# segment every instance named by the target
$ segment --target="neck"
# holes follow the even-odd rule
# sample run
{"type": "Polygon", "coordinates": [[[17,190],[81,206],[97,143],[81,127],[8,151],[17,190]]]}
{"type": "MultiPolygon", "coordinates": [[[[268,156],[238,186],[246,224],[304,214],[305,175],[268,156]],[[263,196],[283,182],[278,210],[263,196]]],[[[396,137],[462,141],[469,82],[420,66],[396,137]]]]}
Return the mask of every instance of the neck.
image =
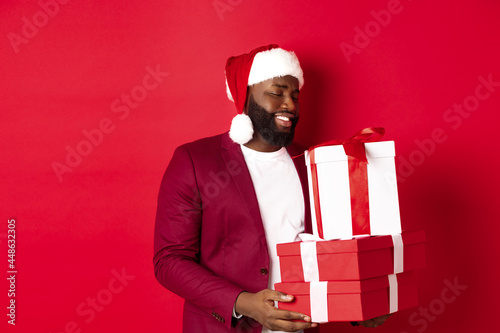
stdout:
{"type": "Polygon", "coordinates": [[[283,147],[269,144],[264,138],[262,138],[260,134],[255,134],[254,132],[254,137],[248,142],[243,145],[248,148],[261,152],[272,152],[280,150],[283,147]]]}

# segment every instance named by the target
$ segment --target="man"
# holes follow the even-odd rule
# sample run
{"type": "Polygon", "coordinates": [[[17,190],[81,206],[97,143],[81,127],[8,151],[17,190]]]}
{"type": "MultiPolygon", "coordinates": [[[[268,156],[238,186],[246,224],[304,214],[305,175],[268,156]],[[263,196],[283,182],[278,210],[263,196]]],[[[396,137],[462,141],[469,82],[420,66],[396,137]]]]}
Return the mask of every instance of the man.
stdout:
{"type": "Polygon", "coordinates": [[[226,80],[228,97],[233,100],[239,114],[234,118],[229,132],[183,145],[177,148],[167,169],[160,188],[155,229],[155,276],[162,285],[185,299],[183,325],[183,332],[255,332],[283,331],[292,332],[317,327],[307,315],[278,309],[273,302],[291,302],[294,295],[287,295],[271,289],[280,279],[276,243],[297,241],[299,233],[312,231],[308,206],[307,177],[304,159],[301,155],[304,150],[292,143],[295,127],[299,118],[298,94],[304,82],[302,70],[295,54],[271,44],[254,50],[247,54],[229,58],[226,65],[226,80]]]}
{"type": "Polygon", "coordinates": [[[307,176],[303,157],[292,160],[291,156],[298,156],[304,151],[291,143],[299,114],[298,101],[299,89],[303,84],[303,74],[295,54],[281,49],[274,45],[269,45],[240,56],[230,58],[226,65],[226,79],[228,94],[235,104],[239,113],[233,120],[230,133],[199,140],[177,148],[164,176],[160,189],[155,230],[155,275],[160,283],[185,299],[183,332],[263,332],[262,325],[273,330],[295,331],[315,326],[305,315],[274,308],[274,301],[290,302],[293,298],[268,288],[279,280],[276,258],[271,258],[276,242],[295,241],[298,233],[303,232],[306,222],[310,226],[305,201],[307,197],[307,176]]]}

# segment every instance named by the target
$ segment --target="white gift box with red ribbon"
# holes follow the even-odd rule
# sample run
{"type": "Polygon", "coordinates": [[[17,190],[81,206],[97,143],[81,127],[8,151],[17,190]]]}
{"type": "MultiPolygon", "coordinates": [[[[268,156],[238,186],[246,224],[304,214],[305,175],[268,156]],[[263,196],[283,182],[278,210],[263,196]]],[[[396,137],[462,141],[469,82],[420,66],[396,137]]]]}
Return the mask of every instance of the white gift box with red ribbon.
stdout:
{"type": "Polygon", "coordinates": [[[305,152],[305,156],[308,173],[311,213],[313,224],[313,234],[327,240],[334,239],[348,239],[356,235],[368,234],[373,235],[388,235],[401,233],[401,223],[400,219],[396,172],[394,157],[395,149],[393,141],[356,143],[364,148],[366,162],[357,157],[346,154],[345,145],[334,145],[320,146],[305,152]]]}

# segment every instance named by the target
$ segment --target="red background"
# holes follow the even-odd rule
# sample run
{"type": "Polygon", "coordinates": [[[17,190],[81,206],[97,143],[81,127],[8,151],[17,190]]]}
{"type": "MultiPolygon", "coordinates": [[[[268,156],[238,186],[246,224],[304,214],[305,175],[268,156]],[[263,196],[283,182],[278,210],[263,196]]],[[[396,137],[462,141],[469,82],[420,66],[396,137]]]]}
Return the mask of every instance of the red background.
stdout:
{"type": "MultiPolygon", "coordinates": [[[[420,274],[420,304],[431,314],[426,317],[416,308],[399,312],[384,325],[386,332],[444,332],[496,331],[498,256],[498,152],[493,142],[500,103],[499,85],[469,113],[446,120],[448,109],[467,100],[471,103],[481,76],[500,83],[500,2],[493,0],[457,1],[403,0],[393,8],[394,0],[360,1],[248,1],[242,0],[196,1],[69,1],[63,5],[47,7],[52,16],[38,13],[43,9],[36,1],[2,1],[0,5],[1,177],[0,265],[7,276],[7,220],[16,219],[16,297],[16,327],[7,324],[8,286],[4,277],[0,285],[1,328],[21,332],[181,332],[182,300],[160,286],[153,277],[152,242],[157,189],[175,146],[194,139],[226,131],[235,112],[225,93],[223,68],[227,58],[271,42],[296,51],[305,72],[305,84],[301,96],[301,118],[296,141],[309,145],[336,138],[345,138],[366,126],[385,126],[387,139],[396,141],[402,223],[405,230],[426,229],[428,265],[420,274]],[[140,92],[148,67],[170,73],[125,115],[121,95],[140,92]],[[75,150],[78,145],[89,153],[59,179],[52,163],[66,163],[67,146],[75,150]],[[111,126],[95,146],[85,146],[83,130],[95,130],[103,119],[111,126]],[[396,12],[381,27],[373,17],[389,6],[396,12]],[[455,299],[445,283],[455,281],[465,287],[455,299]],[[440,129],[446,139],[430,146],[433,130],[440,129]],[[357,45],[358,51],[346,58],[340,45],[357,45]],[[127,274],[128,280],[121,285],[114,277],[114,271],[127,274]],[[103,303],[94,312],[89,302],[97,297],[103,303]],[[355,27],[371,34],[362,40],[355,27]],[[121,112],[113,112],[112,103],[122,106],[121,112]],[[227,5],[218,13],[213,3],[227,5]],[[36,22],[35,32],[24,26],[36,22]],[[417,143],[426,142],[424,150],[417,143]]],[[[345,323],[334,324],[337,333],[355,330],[345,323]]],[[[488,91],[480,87],[481,97],[488,91]]]]}

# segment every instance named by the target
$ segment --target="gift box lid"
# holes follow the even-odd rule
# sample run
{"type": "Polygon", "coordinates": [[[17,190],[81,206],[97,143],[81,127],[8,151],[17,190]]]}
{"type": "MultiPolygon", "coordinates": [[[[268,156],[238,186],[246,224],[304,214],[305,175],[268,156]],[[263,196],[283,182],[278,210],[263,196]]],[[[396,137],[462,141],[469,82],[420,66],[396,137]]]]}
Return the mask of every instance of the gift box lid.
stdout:
{"type": "MultiPolygon", "coordinates": [[[[316,248],[317,254],[326,254],[362,252],[385,248],[392,248],[393,244],[392,235],[384,235],[380,236],[371,236],[359,237],[347,240],[316,241],[316,248]]],[[[278,256],[295,256],[300,255],[300,242],[293,242],[289,243],[277,244],[277,252],[278,256]]],[[[403,232],[401,235],[404,246],[425,242],[425,232],[421,230],[422,231],[403,232]]]]}
{"type": "MultiPolygon", "coordinates": [[[[327,290],[328,294],[358,294],[386,288],[389,288],[389,280],[387,275],[379,277],[361,280],[343,281],[327,281],[327,290]]],[[[306,295],[310,294],[310,282],[280,282],[275,284],[275,290],[296,296],[301,295],[306,295]]],[[[396,274],[398,283],[402,284],[412,282],[416,280],[416,276],[415,271],[410,271],[396,274]]]]}
{"type": "MultiPolygon", "coordinates": [[[[347,156],[342,145],[334,145],[330,146],[324,146],[318,147],[313,149],[315,156],[314,155],[315,164],[328,162],[343,161],[347,161],[347,156]]],[[[366,156],[368,160],[370,159],[386,157],[395,157],[395,146],[394,141],[381,141],[379,142],[371,142],[365,143],[366,156]]],[[[310,165],[310,160],[308,157],[309,151],[307,151],[306,160],[306,165],[310,165]]]]}

